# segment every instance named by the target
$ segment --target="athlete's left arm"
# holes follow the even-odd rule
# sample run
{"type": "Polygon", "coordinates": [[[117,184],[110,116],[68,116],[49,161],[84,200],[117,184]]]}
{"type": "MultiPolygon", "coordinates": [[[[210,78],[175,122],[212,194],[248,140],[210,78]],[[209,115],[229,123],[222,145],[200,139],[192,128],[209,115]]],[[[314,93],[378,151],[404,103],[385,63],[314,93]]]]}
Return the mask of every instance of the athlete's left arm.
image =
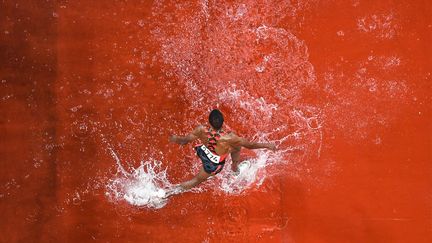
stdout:
{"type": "Polygon", "coordinates": [[[260,149],[264,148],[269,149],[275,151],[276,149],[276,145],[272,143],[264,143],[252,142],[244,138],[238,136],[234,134],[231,134],[230,136],[225,139],[220,139],[220,141],[225,141],[229,143],[232,147],[236,148],[240,147],[244,147],[248,149],[260,149]]]}
{"type": "Polygon", "coordinates": [[[192,131],[192,132],[185,136],[182,136],[172,135],[169,140],[172,142],[182,145],[185,145],[195,140],[199,137],[200,132],[201,132],[203,127],[201,126],[199,126],[192,131]]]}

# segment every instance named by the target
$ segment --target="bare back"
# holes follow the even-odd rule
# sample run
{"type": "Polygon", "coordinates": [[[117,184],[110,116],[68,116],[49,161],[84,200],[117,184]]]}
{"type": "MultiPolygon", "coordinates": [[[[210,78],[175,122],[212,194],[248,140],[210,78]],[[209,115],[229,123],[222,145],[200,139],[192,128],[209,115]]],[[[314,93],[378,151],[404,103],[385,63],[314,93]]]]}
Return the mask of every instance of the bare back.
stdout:
{"type": "MultiPolygon", "coordinates": [[[[221,136],[217,143],[215,147],[215,152],[219,155],[230,153],[235,150],[236,150],[238,146],[237,147],[235,143],[235,139],[237,136],[233,133],[229,133],[221,136]]],[[[204,126],[200,125],[202,126],[197,127],[194,132],[194,135],[198,137],[202,144],[208,146],[209,144],[208,138],[206,132],[207,134],[207,130],[204,126]]]]}

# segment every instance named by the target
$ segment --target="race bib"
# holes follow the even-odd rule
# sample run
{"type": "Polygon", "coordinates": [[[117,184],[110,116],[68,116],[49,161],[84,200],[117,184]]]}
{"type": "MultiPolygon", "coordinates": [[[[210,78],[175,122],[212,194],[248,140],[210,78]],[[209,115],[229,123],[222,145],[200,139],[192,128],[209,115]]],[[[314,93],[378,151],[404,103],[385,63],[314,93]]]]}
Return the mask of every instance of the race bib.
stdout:
{"type": "Polygon", "coordinates": [[[200,148],[203,150],[209,160],[216,164],[220,163],[220,156],[219,156],[215,154],[211,151],[204,145],[203,144],[200,148]]]}

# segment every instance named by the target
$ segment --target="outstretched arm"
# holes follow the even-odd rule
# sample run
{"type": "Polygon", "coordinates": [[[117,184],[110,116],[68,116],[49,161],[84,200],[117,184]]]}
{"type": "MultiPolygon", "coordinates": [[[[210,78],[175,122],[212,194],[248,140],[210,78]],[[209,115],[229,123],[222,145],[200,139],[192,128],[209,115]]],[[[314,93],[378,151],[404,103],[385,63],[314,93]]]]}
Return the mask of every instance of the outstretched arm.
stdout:
{"type": "Polygon", "coordinates": [[[239,137],[235,135],[232,135],[231,138],[227,139],[227,141],[229,141],[233,147],[244,147],[248,149],[260,149],[264,148],[269,149],[275,151],[276,149],[276,145],[272,143],[259,143],[250,141],[244,138],[239,137]]]}
{"type": "Polygon", "coordinates": [[[169,138],[169,141],[175,143],[182,145],[185,145],[195,140],[199,137],[199,133],[201,132],[202,128],[202,126],[199,126],[192,131],[192,132],[185,136],[181,136],[173,135],[169,138]]]}
{"type": "Polygon", "coordinates": [[[248,149],[260,149],[264,148],[272,150],[276,150],[276,148],[275,144],[269,143],[262,143],[252,142],[247,140],[243,138],[240,138],[240,145],[248,149]]]}

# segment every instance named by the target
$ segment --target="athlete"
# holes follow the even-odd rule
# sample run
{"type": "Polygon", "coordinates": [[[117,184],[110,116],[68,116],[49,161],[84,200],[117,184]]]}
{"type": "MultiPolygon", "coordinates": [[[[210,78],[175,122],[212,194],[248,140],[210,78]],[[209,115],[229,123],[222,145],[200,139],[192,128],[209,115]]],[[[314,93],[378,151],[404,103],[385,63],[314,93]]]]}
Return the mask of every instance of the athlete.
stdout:
{"type": "Polygon", "coordinates": [[[232,163],[231,169],[236,173],[238,170],[238,164],[240,161],[240,151],[242,147],[249,149],[261,149],[263,148],[275,151],[276,147],[275,144],[269,143],[261,143],[251,142],[238,136],[231,132],[227,132],[222,128],[224,120],[222,113],[219,110],[215,109],[210,112],[209,119],[210,127],[207,128],[201,125],[195,128],[192,132],[185,136],[178,136],[174,135],[169,138],[170,142],[176,143],[181,145],[185,145],[198,139],[201,143],[196,145],[195,148],[197,155],[201,160],[203,166],[199,172],[195,177],[172,188],[167,193],[166,197],[191,189],[209,178],[219,173],[223,169],[227,155],[231,153],[232,163]]]}

